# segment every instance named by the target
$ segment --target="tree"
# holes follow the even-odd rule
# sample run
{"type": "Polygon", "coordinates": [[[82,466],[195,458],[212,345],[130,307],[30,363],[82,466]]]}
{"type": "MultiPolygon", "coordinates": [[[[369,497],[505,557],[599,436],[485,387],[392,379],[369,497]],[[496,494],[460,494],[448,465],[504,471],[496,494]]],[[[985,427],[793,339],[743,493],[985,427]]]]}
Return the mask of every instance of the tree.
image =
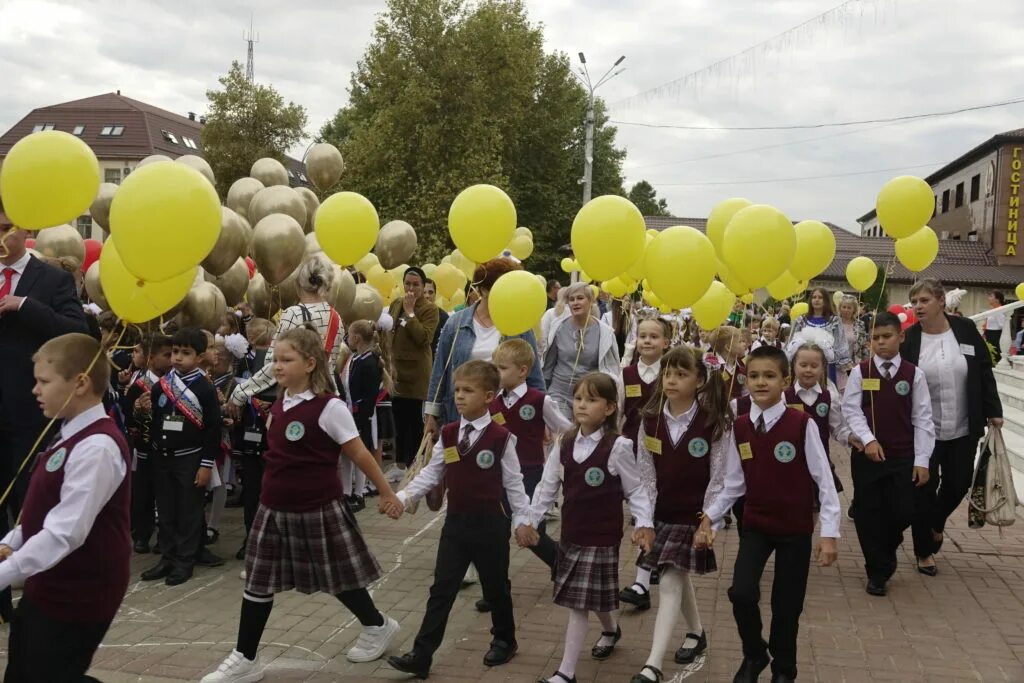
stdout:
{"type": "MultiPolygon", "coordinates": [[[[375,204],[383,220],[404,219],[416,227],[420,243],[416,261],[436,260],[452,248],[447,231],[447,209],[459,191],[475,183],[490,183],[505,189],[516,204],[519,224],[533,230],[536,251],[527,264],[535,272],[555,274],[582,196],[583,142],[587,92],[575,81],[566,55],[544,53],[542,29],[530,23],[521,0],[389,0],[387,11],[378,19],[373,38],[350,80],[350,101],[320,131],[321,138],[338,146],[346,159],[345,189],[361,193],[375,204]]],[[[615,128],[608,125],[604,104],[597,102],[593,194],[624,194],[621,166],[625,153],[615,147],[615,128]]]]}
{"type": "Polygon", "coordinates": [[[211,166],[217,179],[218,190],[223,198],[234,181],[249,174],[252,164],[261,157],[271,157],[283,161],[286,151],[306,137],[304,129],[308,121],[304,107],[284,100],[273,87],[247,81],[242,65],[235,60],[226,76],[218,79],[224,89],[207,91],[209,106],[201,136],[204,156],[211,166]]]}
{"type": "Polygon", "coordinates": [[[650,183],[645,180],[642,180],[633,185],[627,197],[640,211],[645,216],[670,216],[671,214],[668,209],[666,200],[657,198],[657,192],[650,183]]]}
{"type": "Polygon", "coordinates": [[[861,295],[861,301],[867,304],[869,311],[876,312],[886,310],[889,304],[889,300],[887,288],[888,281],[884,266],[878,266],[876,281],[866,290],[861,295]]]}

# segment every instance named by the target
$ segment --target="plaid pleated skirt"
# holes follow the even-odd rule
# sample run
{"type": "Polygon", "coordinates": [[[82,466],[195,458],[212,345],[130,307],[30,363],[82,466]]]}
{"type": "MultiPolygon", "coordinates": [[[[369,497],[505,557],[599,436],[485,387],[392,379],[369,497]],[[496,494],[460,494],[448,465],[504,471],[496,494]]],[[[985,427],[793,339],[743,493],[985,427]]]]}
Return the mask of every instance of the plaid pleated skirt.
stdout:
{"type": "Polygon", "coordinates": [[[293,589],[304,594],[322,592],[334,595],[342,592],[366,587],[381,576],[381,568],[367,546],[353,515],[343,502],[334,500],[317,510],[302,512],[277,511],[260,504],[250,531],[245,564],[247,575],[245,590],[256,595],[267,595],[293,589]]]}
{"type": "Polygon", "coordinates": [[[600,612],[607,612],[615,610],[619,607],[619,585],[618,576],[619,546],[602,547],[582,546],[562,542],[559,547],[553,591],[555,604],[572,609],[589,610],[600,612]]]}
{"type": "Polygon", "coordinates": [[[684,571],[697,574],[709,573],[718,570],[714,551],[710,548],[699,550],[693,548],[693,539],[698,526],[688,524],[674,524],[655,521],[656,538],[649,553],[642,553],[637,562],[639,567],[651,570],[672,566],[684,571]]]}

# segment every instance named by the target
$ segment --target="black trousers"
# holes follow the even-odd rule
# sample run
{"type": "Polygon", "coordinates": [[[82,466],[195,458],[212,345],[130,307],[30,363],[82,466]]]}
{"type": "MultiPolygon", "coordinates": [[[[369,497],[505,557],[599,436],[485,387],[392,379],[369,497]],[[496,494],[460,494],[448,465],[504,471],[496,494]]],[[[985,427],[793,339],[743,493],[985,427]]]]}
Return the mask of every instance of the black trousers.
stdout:
{"type": "Polygon", "coordinates": [[[414,642],[414,653],[430,661],[442,642],[448,619],[468,567],[472,563],[477,569],[484,599],[491,605],[492,639],[512,643],[516,642],[514,616],[508,577],[510,529],[509,520],[503,516],[454,514],[449,512],[442,530],[434,573],[434,582],[431,587],[423,621],[414,642]]]}
{"type": "MultiPolygon", "coordinates": [[[[553,575],[558,553],[558,544],[546,534],[546,520],[542,520],[537,529],[540,539],[537,545],[530,547],[532,553],[552,569],[553,575]]],[[[527,497],[532,499],[533,493],[543,476],[543,468],[531,468],[523,468],[524,485],[527,497]]]]}
{"type": "Polygon", "coordinates": [[[134,541],[142,541],[148,543],[152,536],[156,522],[155,511],[156,497],[151,460],[147,457],[136,458],[136,470],[132,473],[131,488],[132,499],[131,506],[131,533],[134,541]]]}
{"type": "Polygon", "coordinates": [[[865,560],[865,570],[869,579],[877,583],[884,583],[894,574],[897,564],[896,553],[903,540],[903,533],[913,521],[916,493],[912,478],[913,457],[890,458],[878,463],[871,461],[864,453],[854,449],[851,453],[851,463],[856,501],[855,525],[859,541],[865,560]]]}
{"type": "Polygon", "coordinates": [[[1002,334],[1002,329],[998,330],[985,330],[984,335],[986,341],[994,347],[994,364],[997,364],[1001,359],[1001,353],[1000,342],[1002,334]]]}
{"type": "Polygon", "coordinates": [[[153,466],[159,521],[158,539],[163,557],[179,569],[190,571],[194,565],[197,551],[202,547],[205,525],[204,511],[205,505],[205,490],[195,486],[194,482],[201,460],[201,453],[179,456],[158,453],[151,455],[153,466]]]}
{"type": "Polygon", "coordinates": [[[97,680],[85,675],[91,664],[92,659],[111,623],[91,624],[71,623],[53,619],[39,612],[27,597],[23,596],[16,610],[15,617],[10,626],[8,663],[4,679],[5,683],[67,683],[97,680]]]}
{"type": "Polygon", "coordinates": [[[804,603],[811,551],[811,535],[778,536],[766,534],[746,526],[740,536],[740,542],[734,570],[733,584],[728,591],[743,648],[743,655],[748,658],[763,658],[769,650],[772,657],[772,670],[795,678],[797,673],[796,658],[799,619],[804,603]],[[765,644],[762,634],[762,620],[759,605],[761,579],[765,565],[773,552],[775,553],[775,573],[772,587],[771,604],[772,615],[769,642],[765,644]]]}
{"type": "Polygon", "coordinates": [[[242,495],[244,524],[247,536],[252,525],[259,505],[264,468],[263,453],[235,453],[240,459],[242,467],[242,495]]]}
{"type": "Polygon", "coordinates": [[[413,461],[423,437],[424,430],[423,417],[423,400],[392,396],[392,410],[395,428],[395,446],[396,462],[405,465],[410,465],[413,461]]]}
{"type": "Polygon", "coordinates": [[[936,441],[929,465],[930,475],[927,485],[915,489],[915,512],[912,524],[915,555],[919,557],[928,557],[934,551],[933,531],[942,532],[949,517],[959,506],[969,491],[973,475],[974,459],[979,439],[969,436],[947,441],[936,441]]]}

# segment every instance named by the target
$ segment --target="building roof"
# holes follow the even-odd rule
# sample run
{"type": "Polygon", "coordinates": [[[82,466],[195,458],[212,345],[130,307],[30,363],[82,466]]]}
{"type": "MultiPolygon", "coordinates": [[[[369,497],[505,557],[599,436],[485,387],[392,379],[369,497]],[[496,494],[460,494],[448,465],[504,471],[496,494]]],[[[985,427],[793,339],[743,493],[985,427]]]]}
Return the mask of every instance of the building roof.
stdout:
{"type": "MultiPolygon", "coordinates": [[[[893,267],[887,279],[895,283],[910,283],[925,278],[936,278],[948,285],[973,286],[1013,287],[1024,281],[1024,266],[998,266],[994,256],[984,243],[975,241],[939,240],[939,253],[931,266],[923,272],[915,274],[907,270],[895,259],[893,239],[886,237],[863,237],[825,221],[836,238],[836,255],[831,265],[820,275],[813,279],[845,282],[845,270],[848,263],[857,256],[867,256],[880,266],[885,266],[891,262],[893,267]]],[[[645,217],[647,229],[663,230],[671,226],[686,225],[705,232],[707,220],[703,218],[645,217]]]]}

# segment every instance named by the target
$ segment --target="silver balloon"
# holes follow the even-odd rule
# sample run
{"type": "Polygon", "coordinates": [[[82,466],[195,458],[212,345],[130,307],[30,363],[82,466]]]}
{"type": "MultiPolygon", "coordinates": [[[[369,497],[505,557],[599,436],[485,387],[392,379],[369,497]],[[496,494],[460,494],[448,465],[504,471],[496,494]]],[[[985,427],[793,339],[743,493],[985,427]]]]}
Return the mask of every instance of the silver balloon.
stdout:
{"type": "Polygon", "coordinates": [[[306,234],[305,238],[306,242],[305,257],[313,256],[311,255],[322,252],[322,249],[314,231],[306,234]]]}
{"type": "Polygon", "coordinates": [[[255,225],[267,216],[277,213],[291,216],[305,233],[304,227],[307,221],[307,214],[306,205],[302,198],[288,186],[271,186],[257,192],[252,199],[248,210],[247,217],[251,224],[255,225]]]}
{"type": "Polygon", "coordinates": [[[222,292],[213,284],[209,282],[202,282],[191,290],[185,297],[181,311],[181,321],[183,327],[195,327],[215,333],[218,328],[223,324],[226,312],[226,301],[222,292]]]}
{"type": "Polygon", "coordinates": [[[301,263],[304,257],[306,242],[300,225],[290,216],[275,213],[264,218],[255,226],[251,247],[252,257],[269,285],[277,285],[284,281],[301,263]]]}
{"type": "Polygon", "coordinates": [[[248,213],[249,207],[253,198],[260,190],[264,189],[263,183],[253,178],[246,177],[236,180],[231,186],[228,191],[225,203],[227,206],[243,217],[248,217],[248,213]]]}
{"type": "Polygon", "coordinates": [[[200,265],[212,275],[219,276],[225,273],[232,267],[247,248],[250,236],[249,231],[244,219],[226,206],[221,206],[222,215],[221,230],[217,241],[211,251],[200,265]]]}
{"type": "Polygon", "coordinates": [[[241,302],[246,294],[249,284],[248,266],[243,258],[238,258],[230,268],[220,276],[216,276],[208,272],[205,276],[206,281],[211,283],[218,287],[224,295],[227,306],[235,306],[241,302]]]}
{"type": "Polygon", "coordinates": [[[77,229],[67,224],[58,226],[44,229],[37,233],[34,249],[45,256],[52,257],[69,257],[78,261],[79,267],[85,260],[85,247],[83,238],[77,229]]]}
{"type": "Polygon", "coordinates": [[[325,191],[334,185],[340,178],[345,168],[343,159],[341,154],[335,146],[328,143],[318,143],[311,148],[306,157],[306,170],[308,176],[321,191],[325,191]]]}
{"type": "Polygon", "coordinates": [[[109,220],[110,208],[113,197],[119,186],[113,183],[102,183],[100,187],[96,198],[91,205],[89,211],[90,215],[95,223],[101,227],[104,231],[109,231],[109,220]]]}
{"type": "Polygon", "coordinates": [[[261,158],[254,163],[251,168],[250,176],[261,182],[264,186],[268,187],[278,185],[289,186],[289,180],[288,172],[280,162],[272,158],[261,158]]]}
{"type": "Polygon", "coordinates": [[[204,159],[196,155],[187,154],[176,159],[175,162],[188,166],[201,174],[216,188],[215,175],[209,163],[204,159]]]}
{"type": "MultiPolygon", "coordinates": [[[[339,313],[350,310],[355,299],[356,293],[356,283],[350,271],[335,265],[335,275],[334,284],[332,288],[332,295],[330,300],[335,308],[339,313]]],[[[347,322],[347,318],[342,314],[343,319],[347,322]]]]}
{"type": "Polygon", "coordinates": [[[380,230],[374,252],[378,257],[381,266],[389,270],[409,261],[417,247],[417,237],[414,229],[409,223],[399,220],[387,222],[380,230]]]}
{"type": "Polygon", "coordinates": [[[167,161],[168,162],[173,161],[170,157],[160,154],[156,154],[145,157],[136,166],[136,170],[150,164],[167,161]]]}
{"type": "Polygon", "coordinates": [[[279,309],[279,301],[272,302],[270,288],[262,275],[258,272],[253,275],[249,282],[245,298],[251,306],[254,314],[258,317],[270,319],[279,309]]]}
{"type": "Polygon", "coordinates": [[[302,199],[306,209],[306,221],[304,225],[304,231],[308,234],[313,233],[315,214],[319,207],[320,202],[315,193],[307,187],[296,187],[294,190],[298,196],[302,199]]]}
{"type": "Polygon", "coordinates": [[[100,267],[99,259],[90,266],[85,275],[84,283],[85,289],[91,301],[95,303],[104,310],[111,310],[103,291],[99,275],[100,267]]]}
{"type": "Polygon", "coordinates": [[[355,295],[351,306],[340,314],[348,322],[353,322],[359,320],[369,320],[375,322],[379,319],[383,309],[383,299],[374,287],[365,283],[361,283],[355,286],[355,295]]]}

